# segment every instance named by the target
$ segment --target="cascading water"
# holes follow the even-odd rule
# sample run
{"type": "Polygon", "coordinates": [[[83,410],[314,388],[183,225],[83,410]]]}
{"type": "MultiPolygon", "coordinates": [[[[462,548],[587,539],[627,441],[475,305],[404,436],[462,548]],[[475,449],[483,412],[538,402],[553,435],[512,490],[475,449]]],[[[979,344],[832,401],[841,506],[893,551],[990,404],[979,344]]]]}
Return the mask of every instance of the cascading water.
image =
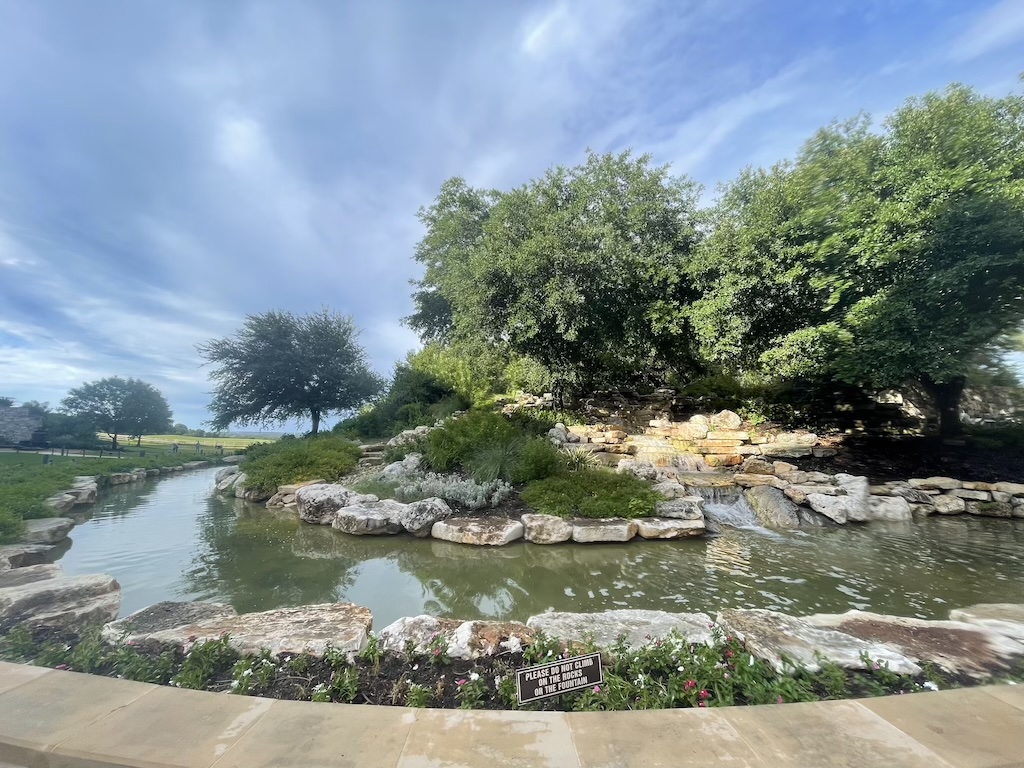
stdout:
{"type": "Polygon", "coordinates": [[[747,502],[738,486],[729,485],[725,486],[699,487],[687,486],[687,492],[702,497],[705,519],[715,525],[709,529],[714,530],[722,525],[726,525],[736,528],[768,531],[760,525],[754,512],[747,502]]]}

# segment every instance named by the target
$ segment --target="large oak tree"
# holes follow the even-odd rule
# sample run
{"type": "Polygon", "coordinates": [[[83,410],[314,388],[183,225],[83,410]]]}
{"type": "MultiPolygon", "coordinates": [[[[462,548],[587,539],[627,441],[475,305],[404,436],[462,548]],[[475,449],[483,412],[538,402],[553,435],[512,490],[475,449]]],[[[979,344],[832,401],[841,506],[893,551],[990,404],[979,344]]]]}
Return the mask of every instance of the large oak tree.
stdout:
{"type": "Polygon", "coordinates": [[[113,448],[117,450],[119,436],[136,436],[166,433],[171,426],[172,414],[169,405],[160,391],[144,381],[133,378],[109,377],[72,389],[61,403],[61,410],[81,423],[92,424],[93,432],[102,431],[111,437],[113,448]]]}
{"type": "Polygon", "coordinates": [[[211,426],[219,431],[233,424],[248,425],[278,424],[292,418],[310,417],[313,435],[318,432],[322,417],[332,412],[351,411],[366,403],[380,391],[383,380],[369,368],[365,352],[357,341],[359,332],[350,317],[326,309],[303,317],[279,310],[249,316],[234,336],[209,341],[196,347],[205,362],[213,366],[210,376],[215,384],[210,410],[213,415],[211,426]]]}

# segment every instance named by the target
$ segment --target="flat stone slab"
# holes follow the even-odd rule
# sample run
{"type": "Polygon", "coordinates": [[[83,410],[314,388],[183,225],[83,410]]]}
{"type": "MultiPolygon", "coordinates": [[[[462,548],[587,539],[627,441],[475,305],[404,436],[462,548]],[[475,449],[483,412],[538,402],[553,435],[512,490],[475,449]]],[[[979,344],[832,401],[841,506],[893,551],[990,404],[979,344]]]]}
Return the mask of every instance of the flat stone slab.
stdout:
{"type": "Polygon", "coordinates": [[[9,568],[19,568],[46,563],[49,552],[54,549],[53,545],[19,543],[17,544],[0,546],[0,569],[9,568]]]}
{"type": "Polygon", "coordinates": [[[475,545],[502,546],[523,537],[525,528],[521,522],[497,517],[461,517],[435,522],[431,529],[431,538],[458,543],[475,545]]]}
{"type": "Polygon", "coordinates": [[[46,518],[26,520],[22,541],[29,544],[53,544],[65,539],[75,524],[73,519],[61,517],[54,518],[46,518]]]}
{"type": "Polygon", "coordinates": [[[581,543],[602,542],[623,542],[628,541],[636,535],[638,527],[635,521],[618,518],[609,518],[600,520],[582,519],[576,519],[572,520],[573,529],[572,536],[573,541],[581,543]]]}
{"type": "Polygon", "coordinates": [[[572,536],[573,525],[564,519],[554,515],[538,514],[524,514],[521,519],[524,526],[524,538],[529,542],[539,544],[554,544],[568,541],[572,536]]]}
{"type": "Polygon", "coordinates": [[[118,620],[105,624],[101,632],[103,639],[109,642],[126,641],[137,642],[147,639],[155,632],[171,630],[203,621],[237,616],[235,609],[229,605],[199,602],[184,602],[164,601],[149,606],[118,620]]]}
{"type": "Polygon", "coordinates": [[[886,643],[913,660],[932,662],[952,673],[963,674],[979,679],[989,678],[992,673],[1006,669],[1010,660],[1024,655],[1024,644],[984,627],[957,621],[931,621],[852,610],[843,614],[820,614],[804,617],[803,620],[815,626],[842,632],[868,642],[886,643]]]}
{"type": "Polygon", "coordinates": [[[983,627],[1000,633],[1024,643],[1024,604],[977,604],[965,608],[955,609],[950,612],[951,620],[964,622],[983,627]]]}
{"type": "Polygon", "coordinates": [[[651,643],[657,639],[665,639],[674,631],[688,643],[712,644],[711,617],[703,613],[673,613],[661,611],[624,609],[593,613],[549,612],[529,617],[527,626],[548,636],[568,642],[584,643],[591,638],[599,648],[610,648],[616,644],[620,636],[624,636],[627,647],[640,647],[651,643]]]}
{"type": "Polygon", "coordinates": [[[639,518],[634,521],[637,526],[637,534],[643,539],[679,539],[705,535],[704,519],[694,520],[684,520],[668,518],[639,518]]]}
{"type": "Polygon", "coordinates": [[[360,651],[366,646],[372,624],[372,615],[369,609],[349,603],[327,603],[280,609],[198,621],[190,624],[149,634],[148,639],[169,644],[181,645],[187,649],[195,642],[218,639],[227,633],[232,647],[244,654],[255,654],[266,648],[273,654],[286,653],[309,653],[320,657],[328,647],[343,651],[360,651]]]}
{"type": "Polygon", "coordinates": [[[61,577],[65,575],[62,567],[55,564],[42,564],[26,567],[0,570],[0,589],[24,585],[61,577]]]}
{"type": "Polygon", "coordinates": [[[234,454],[232,455],[228,455],[221,458],[221,462],[228,464],[239,464],[245,461],[248,458],[244,455],[238,454],[234,454]]]}
{"type": "Polygon", "coordinates": [[[678,496],[666,501],[656,502],[655,509],[656,516],[662,518],[670,518],[684,520],[704,520],[703,498],[699,496],[678,496]]]}
{"type": "Polygon", "coordinates": [[[778,488],[765,485],[755,486],[744,491],[744,496],[760,524],[764,527],[786,529],[799,527],[800,519],[798,507],[778,488]]]}
{"type": "Polygon", "coordinates": [[[52,626],[81,626],[86,624],[107,622],[115,618],[119,610],[121,597],[119,584],[112,576],[100,574],[79,576],[62,576],[25,583],[0,589],[0,629],[7,628],[23,622],[52,626]]]}
{"type": "Polygon", "coordinates": [[[848,634],[815,626],[807,621],[770,610],[758,609],[725,609],[718,614],[717,621],[726,631],[739,637],[751,654],[767,662],[781,673],[788,669],[783,657],[811,671],[820,669],[820,657],[848,669],[866,669],[863,654],[871,660],[888,664],[889,669],[900,674],[918,674],[921,670],[917,664],[894,647],[883,643],[865,641],[848,634]]]}

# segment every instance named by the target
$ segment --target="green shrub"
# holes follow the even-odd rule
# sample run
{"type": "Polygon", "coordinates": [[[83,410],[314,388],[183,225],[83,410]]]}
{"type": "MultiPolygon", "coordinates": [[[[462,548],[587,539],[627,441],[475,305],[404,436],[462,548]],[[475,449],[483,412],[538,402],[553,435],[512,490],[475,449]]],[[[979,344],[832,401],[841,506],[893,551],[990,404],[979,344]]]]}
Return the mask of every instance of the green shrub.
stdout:
{"type": "Polygon", "coordinates": [[[535,438],[525,442],[517,458],[517,464],[513,467],[512,472],[508,479],[515,484],[527,483],[556,475],[564,468],[564,459],[560,451],[549,441],[543,438],[535,438]]]}
{"type": "Polygon", "coordinates": [[[491,411],[473,411],[429,433],[421,445],[426,466],[438,472],[449,472],[457,468],[464,468],[476,480],[484,483],[500,479],[511,483],[523,483],[549,476],[561,470],[561,460],[557,450],[544,438],[538,436],[548,431],[545,425],[531,418],[519,416],[510,418],[491,411]]]}
{"type": "Polygon", "coordinates": [[[5,504],[0,503],[0,542],[16,541],[24,529],[23,518],[13,509],[5,504]]]}
{"type": "Polygon", "coordinates": [[[361,453],[360,447],[347,440],[332,433],[309,438],[286,440],[254,446],[245,452],[249,459],[245,465],[247,487],[267,492],[276,490],[279,485],[320,478],[330,482],[353,470],[357,466],[361,453]]]}
{"type": "Polygon", "coordinates": [[[631,475],[614,473],[606,470],[590,469],[555,476],[533,482],[524,489],[522,496],[523,501],[537,512],[567,518],[577,517],[597,519],[615,517],[635,518],[654,516],[656,503],[663,499],[648,484],[631,475]]]}

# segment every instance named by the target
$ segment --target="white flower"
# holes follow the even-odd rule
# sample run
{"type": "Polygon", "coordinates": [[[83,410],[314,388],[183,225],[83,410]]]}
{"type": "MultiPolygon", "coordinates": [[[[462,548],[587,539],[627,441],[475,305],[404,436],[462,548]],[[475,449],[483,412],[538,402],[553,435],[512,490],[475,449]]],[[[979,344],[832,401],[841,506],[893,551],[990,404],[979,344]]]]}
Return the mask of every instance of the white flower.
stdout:
{"type": "Polygon", "coordinates": [[[932,691],[937,691],[940,689],[936,683],[930,681],[926,681],[921,685],[926,689],[932,691]]]}
{"type": "Polygon", "coordinates": [[[418,670],[419,666],[420,665],[416,664],[414,666],[413,664],[412,670],[414,671],[418,670]]]}
{"type": "Polygon", "coordinates": [[[677,671],[681,673],[684,672],[684,668],[683,666],[679,666],[678,668],[677,666],[677,671]]]}
{"type": "Polygon", "coordinates": [[[469,679],[474,682],[479,680],[480,679],[480,675],[479,674],[475,672],[471,672],[469,675],[469,679]]]}

